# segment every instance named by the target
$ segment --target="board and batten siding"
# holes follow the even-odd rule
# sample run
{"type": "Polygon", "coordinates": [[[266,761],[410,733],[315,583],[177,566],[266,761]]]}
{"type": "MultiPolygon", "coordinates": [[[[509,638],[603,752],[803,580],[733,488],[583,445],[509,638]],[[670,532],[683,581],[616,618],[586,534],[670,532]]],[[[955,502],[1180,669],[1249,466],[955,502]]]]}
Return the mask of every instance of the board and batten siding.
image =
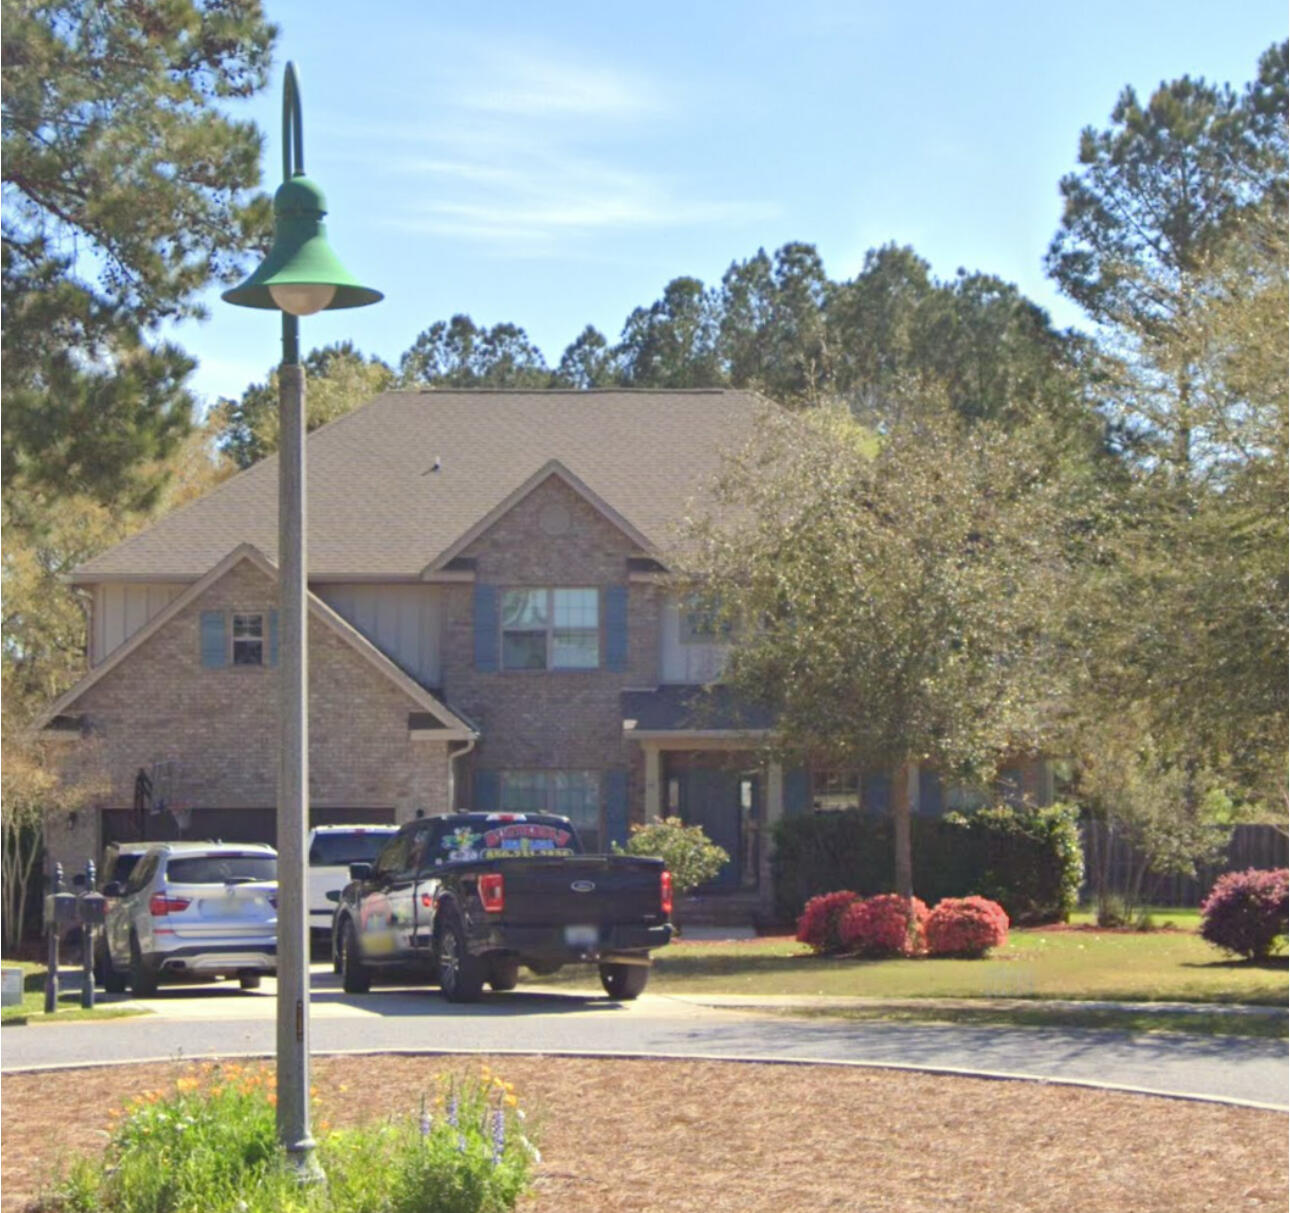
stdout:
{"type": "Polygon", "coordinates": [[[93,590],[89,657],[91,666],[97,666],[189,587],[182,583],[118,583],[98,583],[93,590]]]}
{"type": "Polygon", "coordinates": [[[681,637],[682,606],[678,599],[670,599],[664,604],[661,614],[662,637],[660,682],[664,684],[700,685],[718,681],[724,669],[730,647],[726,644],[684,643],[681,637]]]}
{"type": "Polygon", "coordinates": [[[441,679],[440,643],[443,593],[440,587],[431,585],[397,585],[336,583],[313,586],[314,592],[388,657],[424,686],[439,687],[441,679]]]}

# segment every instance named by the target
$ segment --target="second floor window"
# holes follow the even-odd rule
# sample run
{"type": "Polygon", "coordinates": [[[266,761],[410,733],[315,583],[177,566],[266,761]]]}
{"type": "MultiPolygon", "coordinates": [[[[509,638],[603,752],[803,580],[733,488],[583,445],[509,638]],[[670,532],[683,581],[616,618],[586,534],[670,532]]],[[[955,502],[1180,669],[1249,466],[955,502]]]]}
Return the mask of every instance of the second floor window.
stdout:
{"type": "Polygon", "coordinates": [[[573,669],[593,669],[599,666],[600,647],[599,626],[599,592],[596,588],[509,589],[503,592],[501,616],[502,640],[502,668],[509,670],[573,669]]]}
{"type": "Polygon", "coordinates": [[[233,665],[264,665],[264,616],[260,614],[245,614],[235,613],[232,617],[232,661],[233,665]]]}

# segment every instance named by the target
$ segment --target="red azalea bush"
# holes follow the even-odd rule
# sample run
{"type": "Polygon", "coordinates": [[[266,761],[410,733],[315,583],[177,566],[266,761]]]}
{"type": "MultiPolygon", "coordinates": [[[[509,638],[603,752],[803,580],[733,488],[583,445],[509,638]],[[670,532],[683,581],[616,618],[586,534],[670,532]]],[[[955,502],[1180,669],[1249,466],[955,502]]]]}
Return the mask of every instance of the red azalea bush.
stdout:
{"type": "Polygon", "coordinates": [[[1220,877],[1201,907],[1202,917],[1201,934],[1207,940],[1226,950],[1251,959],[1265,959],[1274,950],[1278,936],[1287,934],[1288,874],[1287,869],[1273,870],[1250,869],[1240,872],[1231,872],[1220,877]]]}
{"type": "Polygon", "coordinates": [[[978,896],[963,898],[946,898],[940,901],[927,917],[925,928],[928,954],[935,956],[981,957],[991,948],[1001,946],[1006,942],[1009,925],[1007,914],[997,902],[978,896]]]}
{"type": "Polygon", "coordinates": [[[927,906],[917,897],[907,900],[897,893],[877,895],[850,905],[842,913],[839,930],[842,947],[847,951],[871,957],[911,956],[923,950],[923,926],[928,916],[927,906]]]}
{"type": "Polygon", "coordinates": [[[849,906],[859,899],[855,892],[843,890],[815,896],[807,902],[797,922],[797,941],[807,943],[817,954],[830,954],[842,950],[839,928],[840,918],[849,906]]]}

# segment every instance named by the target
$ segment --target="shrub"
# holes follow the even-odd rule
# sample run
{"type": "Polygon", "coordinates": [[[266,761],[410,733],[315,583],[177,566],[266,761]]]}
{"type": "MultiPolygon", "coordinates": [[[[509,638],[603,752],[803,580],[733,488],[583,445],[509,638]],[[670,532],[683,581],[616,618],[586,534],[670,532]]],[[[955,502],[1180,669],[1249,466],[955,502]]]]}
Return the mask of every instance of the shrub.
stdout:
{"type": "Polygon", "coordinates": [[[643,825],[633,824],[625,849],[613,844],[614,853],[662,858],[672,876],[673,891],[678,897],[716,877],[730,858],[728,852],[710,840],[699,825],[685,826],[678,817],[669,817],[643,825]]]}
{"type": "Polygon", "coordinates": [[[1249,869],[1245,871],[1228,873],[1218,879],[1202,906],[1201,936],[1225,950],[1252,959],[1265,959],[1277,947],[1278,937],[1287,934],[1288,873],[1286,869],[1274,870],[1249,869]]]}
{"type": "Polygon", "coordinates": [[[797,940],[807,944],[818,954],[832,954],[843,950],[839,929],[842,915],[859,897],[856,893],[844,890],[819,895],[808,901],[797,923],[797,940]]]}
{"type": "Polygon", "coordinates": [[[443,1083],[432,1109],[354,1129],[330,1131],[320,1118],[317,1157],[328,1182],[302,1187],[277,1144],[271,1068],[205,1065],[196,1077],[180,1077],[172,1093],[148,1092],[125,1109],[102,1158],[77,1160],[62,1188],[43,1208],[74,1213],[168,1213],[198,1208],[208,1213],[268,1213],[290,1209],[306,1213],[349,1213],[377,1209],[390,1213],[494,1213],[514,1207],[538,1153],[523,1135],[523,1122],[509,1085],[488,1075],[477,1081],[443,1083]]]}
{"type": "Polygon", "coordinates": [[[980,958],[991,948],[1001,946],[1007,941],[1009,920],[1005,911],[997,902],[978,896],[947,898],[938,903],[928,916],[924,927],[929,955],[980,958]]]}
{"type": "Polygon", "coordinates": [[[926,904],[916,897],[908,901],[897,893],[877,895],[852,904],[843,911],[839,925],[839,935],[843,949],[868,957],[910,956],[921,952],[924,946],[923,927],[928,915],[926,904]]]}
{"type": "MultiPolygon", "coordinates": [[[[1000,902],[1013,922],[1026,924],[1064,920],[1076,907],[1083,874],[1083,855],[1076,808],[1064,805],[1041,808],[1002,806],[940,817],[915,816],[911,821],[914,887],[927,902],[979,893],[1000,902]]],[[[870,895],[894,886],[891,815],[867,810],[796,815],[777,822],[772,860],[776,911],[782,922],[794,921],[810,898],[831,889],[852,888],[870,895]]]]}

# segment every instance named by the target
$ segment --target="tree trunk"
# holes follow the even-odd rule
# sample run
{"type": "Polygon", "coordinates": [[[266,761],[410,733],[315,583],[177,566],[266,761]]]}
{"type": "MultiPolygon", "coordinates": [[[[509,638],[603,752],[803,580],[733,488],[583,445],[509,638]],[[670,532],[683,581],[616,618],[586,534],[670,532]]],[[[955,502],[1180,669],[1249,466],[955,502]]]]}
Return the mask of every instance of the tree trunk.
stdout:
{"type": "Polygon", "coordinates": [[[895,891],[907,900],[913,896],[912,873],[911,820],[917,805],[919,790],[919,776],[917,763],[910,763],[900,769],[893,792],[892,806],[894,830],[894,861],[895,891]]]}

